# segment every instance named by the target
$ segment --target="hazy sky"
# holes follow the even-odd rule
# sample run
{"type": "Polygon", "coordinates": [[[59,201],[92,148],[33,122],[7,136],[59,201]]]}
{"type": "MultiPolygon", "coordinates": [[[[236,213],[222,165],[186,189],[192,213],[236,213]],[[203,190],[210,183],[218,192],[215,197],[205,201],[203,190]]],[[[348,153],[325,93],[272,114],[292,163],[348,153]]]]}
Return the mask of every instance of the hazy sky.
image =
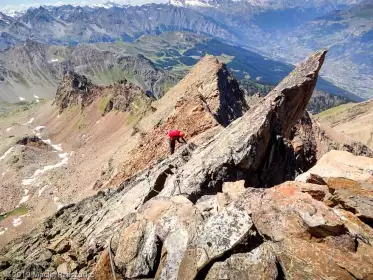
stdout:
{"type": "MultiPolygon", "coordinates": [[[[1,10],[5,8],[20,6],[26,7],[31,6],[37,6],[45,4],[83,4],[81,5],[88,4],[96,4],[108,2],[110,1],[106,0],[59,0],[55,1],[51,0],[0,0],[0,10],[1,10]]],[[[152,2],[154,3],[167,2],[166,0],[115,0],[110,2],[115,2],[123,4],[131,4],[133,5],[138,4],[142,4],[152,2]]]]}

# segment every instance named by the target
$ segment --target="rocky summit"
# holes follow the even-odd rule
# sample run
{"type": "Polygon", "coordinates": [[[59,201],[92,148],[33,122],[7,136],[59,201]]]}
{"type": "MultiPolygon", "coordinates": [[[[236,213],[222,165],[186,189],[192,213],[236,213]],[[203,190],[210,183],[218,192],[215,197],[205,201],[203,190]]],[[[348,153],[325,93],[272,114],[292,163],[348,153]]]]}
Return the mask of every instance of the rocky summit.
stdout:
{"type": "Polygon", "coordinates": [[[82,109],[90,105],[99,98],[105,98],[105,102],[102,105],[103,114],[110,112],[113,109],[119,110],[125,112],[142,110],[144,114],[148,108],[149,109],[152,98],[151,98],[142,90],[137,86],[128,82],[124,79],[109,86],[94,86],[90,80],[83,75],[80,75],[74,72],[66,72],[57,90],[55,99],[55,103],[59,108],[59,112],[62,113],[65,109],[74,105],[78,105],[82,109]]]}
{"type": "MultiPolygon", "coordinates": [[[[27,234],[8,243],[0,252],[0,268],[3,279],[11,279],[15,276],[37,278],[43,273],[53,274],[63,279],[90,274],[95,279],[356,279],[373,279],[373,161],[370,148],[348,138],[342,137],[317,119],[304,112],[314,89],[327,52],[323,50],[311,55],[265,97],[247,103],[236,81],[224,66],[211,56],[203,58],[180,83],[170,90],[162,99],[147,103],[151,114],[139,120],[134,133],[149,141],[141,142],[133,151],[135,161],[147,152],[151,154],[170,128],[179,127],[187,132],[188,144],[177,149],[174,155],[167,156],[165,150],[158,154],[153,154],[156,160],[140,163],[122,172],[112,181],[113,187],[102,191],[77,203],[66,205],[27,234]]],[[[108,91],[110,107],[127,108],[127,104],[134,104],[135,96],[145,96],[141,91],[132,95],[134,87],[124,82],[108,88],[95,87],[84,77],[70,73],[65,78],[56,97],[56,103],[62,112],[76,103],[84,109],[94,99],[108,91]]]]}
{"type": "Polygon", "coordinates": [[[189,73],[158,102],[152,104],[154,113],[150,124],[155,127],[145,134],[146,129],[150,120],[146,119],[139,123],[139,131],[142,135],[143,140],[132,153],[130,159],[123,164],[122,172],[116,178],[120,180],[127,178],[160,160],[166,157],[169,152],[168,144],[164,137],[167,132],[176,127],[186,133],[188,139],[197,136],[204,139],[202,140],[192,139],[196,142],[205,142],[215,134],[217,130],[227,126],[246,112],[249,107],[246,102],[244,92],[240,89],[237,81],[229,72],[224,64],[220,63],[214,56],[205,56],[198,64],[193,67],[189,73]]]}

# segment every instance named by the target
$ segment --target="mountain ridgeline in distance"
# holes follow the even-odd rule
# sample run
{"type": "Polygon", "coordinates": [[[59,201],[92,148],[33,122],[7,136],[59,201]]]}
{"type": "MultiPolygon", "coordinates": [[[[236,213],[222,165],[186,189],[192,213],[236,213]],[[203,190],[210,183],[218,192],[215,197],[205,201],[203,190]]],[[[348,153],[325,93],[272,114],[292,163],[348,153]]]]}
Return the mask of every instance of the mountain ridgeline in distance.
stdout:
{"type": "Polygon", "coordinates": [[[203,0],[190,1],[184,0],[173,0],[167,4],[149,4],[141,6],[127,6],[110,4],[99,6],[75,6],[71,5],[34,7],[12,18],[0,13],[0,48],[5,49],[25,41],[28,37],[45,44],[60,45],[76,45],[80,43],[111,42],[121,41],[132,42],[145,34],[158,35],[167,31],[188,31],[213,37],[230,44],[235,44],[262,54],[273,59],[278,59],[293,64],[298,62],[311,51],[326,47],[330,49],[327,63],[322,75],[334,84],[362,98],[368,98],[373,96],[372,76],[373,72],[372,37],[373,23],[372,2],[355,0],[317,1],[260,1],[203,0]]]}
{"type": "MultiPolygon", "coordinates": [[[[198,62],[200,58],[208,54],[217,56],[220,61],[226,63],[227,67],[239,81],[242,87],[251,95],[257,93],[264,95],[288,74],[293,69],[292,65],[273,60],[243,48],[226,44],[216,39],[187,32],[165,32],[158,36],[143,36],[131,43],[120,42],[112,43],[81,44],[73,47],[44,45],[35,41],[28,40],[20,46],[13,47],[0,53],[0,60],[3,70],[0,74],[0,99],[7,102],[32,101],[37,101],[41,98],[48,99],[54,96],[58,85],[65,71],[72,71],[85,75],[96,84],[109,85],[121,80],[125,79],[139,86],[145,91],[156,98],[163,96],[178,81],[183,78],[189,69],[198,62]]],[[[350,101],[358,101],[359,98],[319,77],[317,89],[330,94],[316,95],[311,100],[310,111],[315,112],[350,101]]]]}

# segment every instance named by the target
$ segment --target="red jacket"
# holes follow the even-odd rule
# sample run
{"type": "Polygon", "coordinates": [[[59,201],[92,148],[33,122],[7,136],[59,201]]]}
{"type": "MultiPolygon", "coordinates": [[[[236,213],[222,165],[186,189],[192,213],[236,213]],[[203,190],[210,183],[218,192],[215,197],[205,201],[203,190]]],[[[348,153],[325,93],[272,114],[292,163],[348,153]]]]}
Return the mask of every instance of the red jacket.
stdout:
{"type": "Polygon", "coordinates": [[[182,137],[180,135],[181,132],[178,130],[170,130],[168,134],[168,135],[172,141],[173,140],[176,138],[182,137]]]}

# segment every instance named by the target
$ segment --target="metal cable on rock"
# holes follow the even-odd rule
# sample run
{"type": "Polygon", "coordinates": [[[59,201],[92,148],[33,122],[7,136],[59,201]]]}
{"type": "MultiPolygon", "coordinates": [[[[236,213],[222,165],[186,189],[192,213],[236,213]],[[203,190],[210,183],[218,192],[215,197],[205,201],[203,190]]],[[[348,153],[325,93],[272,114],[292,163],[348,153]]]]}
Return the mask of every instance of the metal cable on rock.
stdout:
{"type": "Polygon", "coordinates": [[[116,275],[114,265],[112,258],[112,253],[111,244],[113,236],[114,235],[112,235],[109,242],[109,256],[111,267],[112,272],[114,280],[118,280],[116,278],[116,275]]]}

